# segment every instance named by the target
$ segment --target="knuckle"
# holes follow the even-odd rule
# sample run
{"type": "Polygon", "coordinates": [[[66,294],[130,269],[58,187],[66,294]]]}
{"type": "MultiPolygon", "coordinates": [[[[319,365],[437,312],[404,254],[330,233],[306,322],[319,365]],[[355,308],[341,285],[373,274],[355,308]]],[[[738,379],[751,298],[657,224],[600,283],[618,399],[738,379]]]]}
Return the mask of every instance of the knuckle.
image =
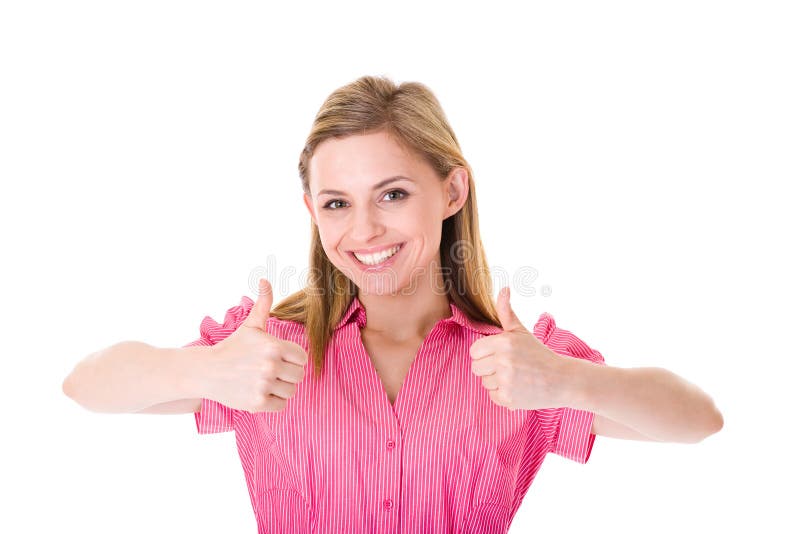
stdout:
{"type": "Polygon", "coordinates": [[[276,360],[280,359],[283,352],[283,348],[280,344],[270,343],[266,346],[264,353],[269,359],[276,360]]]}
{"type": "Polygon", "coordinates": [[[269,378],[265,377],[258,380],[257,395],[263,398],[267,396],[271,393],[273,385],[273,380],[269,378]]]}
{"type": "Polygon", "coordinates": [[[270,358],[266,358],[262,361],[260,369],[262,374],[265,378],[272,380],[277,373],[277,360],[270,358]]]}

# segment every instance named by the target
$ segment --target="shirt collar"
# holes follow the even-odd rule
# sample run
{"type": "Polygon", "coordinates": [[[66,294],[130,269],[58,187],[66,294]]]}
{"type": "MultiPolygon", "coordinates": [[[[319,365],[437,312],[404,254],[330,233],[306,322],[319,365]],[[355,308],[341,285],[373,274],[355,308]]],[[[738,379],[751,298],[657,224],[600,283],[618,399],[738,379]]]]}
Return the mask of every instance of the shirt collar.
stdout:
{"type": "MultiPolygon", "coordinates": [[[[450,301],[451,316],[442,320],[446,323],[450,322],[484,335],[491,335],[503,332],[502,328],[470,318],[452,301],[450,301]]],[[[359,328],[363,328],[366,324],[366,311],[357,296],[354,296],[349,306],[336,326],[334,330],[338,330],[345,325],[356,320],[359,328]]]]}

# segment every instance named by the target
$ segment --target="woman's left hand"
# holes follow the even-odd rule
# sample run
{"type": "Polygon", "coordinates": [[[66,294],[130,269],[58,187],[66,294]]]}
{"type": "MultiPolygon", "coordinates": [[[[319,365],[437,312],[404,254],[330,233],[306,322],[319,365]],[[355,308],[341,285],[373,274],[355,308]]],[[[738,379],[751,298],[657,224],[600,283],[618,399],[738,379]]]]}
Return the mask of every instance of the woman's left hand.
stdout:
{"type": "Polygon", "coordinates": [[[507,286],[498,295],[497,310],[504,332],[494,335],[488,335],[474,342],[469,349],[472,358],[471,371],[480,377],[493,402],[510,409],[533,409],[567,406],[569,367],[568,357],[556,354],[525,328],[512,309],[510,303],[510,290],[507,286]]]}

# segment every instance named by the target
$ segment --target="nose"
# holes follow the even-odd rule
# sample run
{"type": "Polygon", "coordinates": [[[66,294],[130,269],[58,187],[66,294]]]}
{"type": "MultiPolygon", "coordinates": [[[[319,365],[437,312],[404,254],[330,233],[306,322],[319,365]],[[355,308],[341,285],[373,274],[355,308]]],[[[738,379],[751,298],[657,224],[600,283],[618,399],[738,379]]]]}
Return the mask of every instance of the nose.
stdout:
{"type": "Polygon", "coordinates": [[[379,215],[374,212],[372,206],[368,206],[363,208],[353,209],[352,225],[350,233],[352,241],[357,243],[366,244],[376,237],[381,235],[385,230],[379,215]]]}

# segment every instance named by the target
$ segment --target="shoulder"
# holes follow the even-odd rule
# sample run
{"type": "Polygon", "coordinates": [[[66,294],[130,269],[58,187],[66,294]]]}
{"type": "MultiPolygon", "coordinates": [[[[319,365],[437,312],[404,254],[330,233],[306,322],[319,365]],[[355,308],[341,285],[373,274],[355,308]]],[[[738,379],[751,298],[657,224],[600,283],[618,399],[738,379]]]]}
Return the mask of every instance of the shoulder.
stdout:
{"type": "Polygon", "coordinates": [[[570,330],[557,325],[553,316],[546,312],[542,312],[539,317],[533,328],[533,334],[544,344],[553,351],[560,354],[590,360],[599,363],[603,363],[604,359],[600,352],[594,349],[582,339],[570,330]]]}
{"type": "Polygon", "coordinates": [[[542,343],[547,344],[556,326],[554,318],[548,312],[542,312],[533,327],[532,331],[534,335],[542,341],[542,343]]]}
{"type": "MultiPolygon", "coordinates": [[[[246,319],[254,305],[254,301],[250,297],[242,295],[238,303],[227,309],[221,322],[208,315],[203,318],[200,327],[200,334],[212,344],[218,343],[236,331],[246,319]]],[[[265,331],[277,338],[301,344],[306,336],[305,325],[299,322],[283,320],[271,315],[265,325],[265,331]]]]}

